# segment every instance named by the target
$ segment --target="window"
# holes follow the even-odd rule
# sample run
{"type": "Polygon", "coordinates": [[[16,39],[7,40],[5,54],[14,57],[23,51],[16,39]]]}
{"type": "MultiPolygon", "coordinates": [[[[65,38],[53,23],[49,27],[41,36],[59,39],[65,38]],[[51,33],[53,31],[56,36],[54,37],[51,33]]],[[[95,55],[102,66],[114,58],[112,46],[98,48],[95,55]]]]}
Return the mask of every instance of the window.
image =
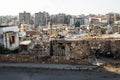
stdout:
{"type": "Polygon", "coordinates": [[[15,37],[14,33],[13,33],[9,35],[9,39],[10,45],[14,44],[15,42],[15,37]]]}
{"type": "Polygon", "coordinates": [[[9,37],[10,46],[11,45],[14,43],[15,43],[15,36],[13,36],[9,37]]]}

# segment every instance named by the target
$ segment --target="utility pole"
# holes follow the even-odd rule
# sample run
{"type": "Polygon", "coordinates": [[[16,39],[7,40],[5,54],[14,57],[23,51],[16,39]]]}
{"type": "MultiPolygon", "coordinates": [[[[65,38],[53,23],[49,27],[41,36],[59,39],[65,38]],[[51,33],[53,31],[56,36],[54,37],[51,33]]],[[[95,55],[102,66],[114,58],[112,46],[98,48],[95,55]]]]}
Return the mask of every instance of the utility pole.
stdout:
{"type": "Polygon", "coordinates": [[[46,20],[46,28],[47,26],[48,22],[47,24],[48,19],[47,18],[47,14],[45,14],[46,20]]]}
{"type": "Polygon", "coordinates": [[[52,35],[52,26],[53,22],[52,24],[52,18],[50,21],[50,35],[52,35]]]}

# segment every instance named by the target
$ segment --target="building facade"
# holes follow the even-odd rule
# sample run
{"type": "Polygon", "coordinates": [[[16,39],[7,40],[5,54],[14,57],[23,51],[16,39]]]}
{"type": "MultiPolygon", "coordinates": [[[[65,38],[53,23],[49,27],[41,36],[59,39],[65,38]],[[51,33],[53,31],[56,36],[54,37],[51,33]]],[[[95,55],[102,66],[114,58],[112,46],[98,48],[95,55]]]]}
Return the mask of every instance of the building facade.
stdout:
{"type": "Polygon", "coordinates": [[[74,22],[75,26],[75,27],[79,27],[83,25],[89,25],[89,18],[85,17],[76,17],[74,22]]]}
{"type": "Polygon", "coordinates": [[[49,14],[46,12],[38,12],[40,13],[35,13],[35,27],[42,26],[46,26],[48,23],[49,18],[49,14]]]}
{"type": "Polygon", "coordinates": [[[22,13],[19,13],[19,24],[22,24],[23,22],[28,25],[30,24],[31,16],[31,14],[26,12],[22,13]]]}
{"type": "Polygon", "coordinates": [[[6,26],[1,26],[0,29],[0,45],[4,47],[5,48],[6,48],[10,50],[14,50],[18,48],[19,46],[19,35],[18,37],[19,30],[18,26],[10,26],[12,27],[6,26]]]}

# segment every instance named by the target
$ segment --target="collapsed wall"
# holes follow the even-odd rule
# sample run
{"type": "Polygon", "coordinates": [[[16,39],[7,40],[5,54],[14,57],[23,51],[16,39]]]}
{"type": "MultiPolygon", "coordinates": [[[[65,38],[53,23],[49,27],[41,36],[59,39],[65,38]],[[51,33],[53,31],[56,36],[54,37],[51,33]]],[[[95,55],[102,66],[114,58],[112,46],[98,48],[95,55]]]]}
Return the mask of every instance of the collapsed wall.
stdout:
{"type": "Polygon", "coordinates": [[[117,55],[118,57],[120,50],[120,46],[119,42],[120,44],[120,39],[111,39],[95,38],[91,38],[89,39],[73,40],[65,41],[67,40],[53,40],[51,45],[52,45],[53,56],[65,56],[69,58],[81,59],[92,55],[95,55],[97,49],[98,51],[98,49],[103,53],[112,52],[110,53],[117,55]]]}
{"type": "Polygon", "coordinates": [[[71,58],[79,58],[77,59],[82,58],[83,58],[87,56],[91,55],[92,51],[90,47],[89,42],[88,40],[83,40],[75,41],[77,40],[73,41],[59,40],[54,40],[52,41],[53,51],[52,49],[53,53],[53,56],[65,56],[71,58]]]}
{"type": "MultiPolygon", "coordinates": [[[[120,53],[119,54],[120,50],[120,46],[119,42],[120,44],[120,39],[113,39],[115,38],[111,39],[104,39],[100,38],[102,39],[97,39],[92,42],[96,43],[97,46],[96,46],[101,52],[102,50],[102,54],[107,54],[107,52],[111,52],[112,55],[118,57],[119,57],[120,53]]],[[[91,41],[91,46],[95,46],[94,43],[93,45],[91,41]]]]}

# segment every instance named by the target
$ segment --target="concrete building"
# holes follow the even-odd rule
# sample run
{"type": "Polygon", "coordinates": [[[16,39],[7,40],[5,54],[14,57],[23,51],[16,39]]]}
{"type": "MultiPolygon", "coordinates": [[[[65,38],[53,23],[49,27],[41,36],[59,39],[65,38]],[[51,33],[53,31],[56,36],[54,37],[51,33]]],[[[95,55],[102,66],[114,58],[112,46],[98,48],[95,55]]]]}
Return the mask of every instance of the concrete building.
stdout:
{"type": "Polygon", "coordinates": [[[10,50],[14,50],[18,48],[19,46],[19,35],[18,37],[19,30],[18,26],[10,26],[12,27],[8,26],[1,26],[0,29],[0,45],[4,47],[5,48],[9,49],[10,50]]]}
{"type": "Polygon", "coordinates": [[[2,16],[1,18],[0,16],[0,25],[8,25],[8,24],[10,20],[9,21],[9,17],[5,16],[2,16]]]}
{"type": "Polygon", "coordinates": [[[90,24],[92,24],[96,25],[100,24],[101,18],[91,17],[89,18],[90,24]]]}
{"type": "Polygon", "coordinates": [[[19,13],[19,24],[23,23],[23,22],[28,25],[30,24],[31,16],[31,14],[26,12],[22,13],[19,13]]]}
{"type": "Polygon", "coordinates": [[[114,14],[114,24],[115,24],[119,25],[120,19],[120,14],[116,14],[118,13],[114,14]]]}
{"type": "Polygon", "coordinates": [[[65,24],[69,25],[70,23],[70,19],[72,18],[71,15],[66,15],[64,19],[64,24],[65,24]]]}
{"type": "Polygon", "coordinates": [[[64,20],[66,15],[62,13],[60,13],[56,15],[57,24],[64,24],[64,20]]]}
{"type": "Polygon", "coordinates": [[[52,20],[54,24],[68,24],[66,25],[70,24],[71,21],[69,20],[73,18],[72,17],[71,15],[67,15],[63,13],[58,13],[60,14],[52,15],[50,17],[52,20]]]}
{"type": "Polygon", "coordinates": [[[10,26],[14,26],[19,24],[17,22],[18,20],[17,16],[0,16],[0,25],[3,26],[9,25],[10,26]]]}
{"type": "Polygon", "coordinates": [[[42,26],[47,26],[49,18],[49,14],[46,12],[38,12],[40,13],[35,13],[35,27],[42,26]]]}
{"type": "Polygon", "coordinates": [[[70,26],[73,26],[75,22],[75,17],[73,15],[72,18],[70,20],[70,26]]]}
{"type": "Polygon", "coordinates": [[[116,21],[120,20],[120,15],[115,13],[108,13],[107,15],[106,13],[108,24],[110,24],[110,25],[115,23],[116,21]]]}
{"type": "Polygon", "coordinates": [[[75,26],[78,27],[80,27],[82,25],[89,25],[89,18],[85,17],[76,17],[74,22],[75,22],[75,26]],[[79,26],[76,25],[77,24],[79,23],[79,26]]]}

